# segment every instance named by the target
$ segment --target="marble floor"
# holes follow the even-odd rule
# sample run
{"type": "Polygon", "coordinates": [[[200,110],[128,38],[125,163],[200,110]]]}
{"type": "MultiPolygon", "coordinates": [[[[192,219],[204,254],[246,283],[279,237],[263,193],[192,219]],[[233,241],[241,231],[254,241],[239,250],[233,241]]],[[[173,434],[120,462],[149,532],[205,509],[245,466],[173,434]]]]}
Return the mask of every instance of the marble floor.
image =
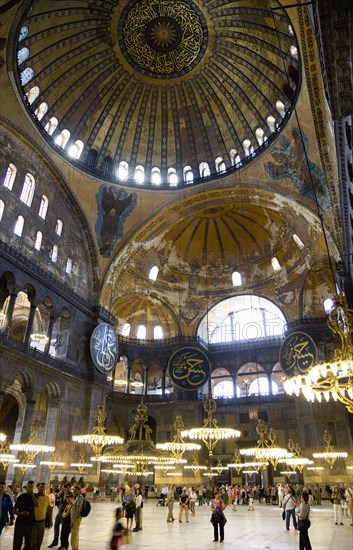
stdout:
{"type": "MultiPolygon", "coordinates": [[[[137,533],[131,533],[131,544],[124,546],[128,550],[208,550],[220,548],[227,550],[298,550],[299,546],[298,539],[300,534],[291,527],[290,531],[286,531],[285,524],[282,520],[280,510],[276,507],[257,504],[254,511],[248,511],[246,506],[238,506],[237,512],[233,512],[229,506],[226,510],[227,522],[225,529],[225,540],[222,544],[213,542],[213,529],[209,521],[210,512],[207,506],[196,507],[196,515],[189,518],[189,523],[179,523],[178,519],[172,523],[166,523],[167,510],[150,500],[144,503],[143,516],[143,530],[137,533]]],[[[311,519],[312,525],[309,532],[313,550],[353,550],[353,528],[350,524],[352,518],[343,518],[344,526],[335,526],[332,505],[328,503],[312,508],[311,519]]],[[[106,501],[92,504],[91,514],[82,520],[80,532],[80,550],[108,550],[116,503],[106,501]]],[[[0,541],[0,550],[12,550],[13,527],[8,527],[3,532],[0,541]]],[[[41,549],[46,549],[52,540],[53,530],[47,530],[41,549]]],[[[178,506],[174,505],[174,512],[178,514],[178,506]]]]}

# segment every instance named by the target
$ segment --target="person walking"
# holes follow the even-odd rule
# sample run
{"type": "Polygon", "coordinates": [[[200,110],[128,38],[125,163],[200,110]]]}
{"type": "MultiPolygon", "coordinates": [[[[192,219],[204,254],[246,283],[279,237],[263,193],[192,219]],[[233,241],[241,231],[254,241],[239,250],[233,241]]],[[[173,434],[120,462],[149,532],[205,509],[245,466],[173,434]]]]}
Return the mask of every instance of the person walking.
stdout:
{"type": "Polygon", "coordinates": [[[13,505],[10,495],[6,492],[6,485],[5,481],[0,481],[0,537],[4,527],[8,524],[13,525],[14,518],[13,509],[13,505]]]}
{"type": "Polygon", "coordinates": [[[79,531],[82,518],[80,514],[83,507],[84,502],[84,498],[81,494],[81,488],[79,485],[75,485],[74,490],[74,501],[72,506],[70,510],[70,515],[71,523],[70,521],[71,533],[71,544],[72,550],[78,550],[79,544],[79,531]]]}
{"type": "Polygon", "coordinates": [[[334,513],[335,525],[343,525],[342,518],[341,494],[338,487],[336,485],[331,496],[331,500],[333,504],[334,513]]]}
{"type": "Polygon", "coordinates": [[[309,539],[308,530],[311,524],[310,519],[309,521],[310,512],[309,497],[308,493],[304,492],[301,495],[301,502],[299,506],[296,510],[296,512],[298,515],[298,529],[300,534],[299,537],[299,550],[312,550],[311,544],[309,539]]]}
{"type": "Polygon", "coordinates": [[[69,550],[69,538],[71,531],[71,521],[70,512],[73,505],[74,500],[74,496],[71,492],[67,492],[65,498],[65,507],[62,513],[61,528],[61,534],[60,539],[61,543],[60,550],[69,550]]]}
{"type": "Polygon", "coordinates": [[[186,492],[186,487],[184,487],[182,491],[182,493],[179,499],[180,510],[179,513],[179,523],[182,523],[182,518],[183,510],[185,513],[186,523],[188,523],[188,516],[189,502],[189,498],[186,492]]]}
{"type": "Polygon", "coordinates": [[[136,488],[135,491],[135,527],[132,531],[137,532],[142,528],[140,526],[141,510],[143,506],[142,492],[140,488],[136,488]]]}
{"type": "Polygon", "coordinates": [[[225,505],[220,496],[220,493],[217,489],[214,495],[214,498],[211,500],[210,507],[212,513],[211,518],[211,522],[213,526],[214,530],[214,537],[213,542],[219,541],[222,542],[224,541],[224,527],[226,520],[223,512],[225,505]],[[219,529],[219,535],[217,534],[219,529]]]}
{"type": "Polygon", "coordinates": [[[192,516],[195,516],[195,509],[197,497],[197,495],[194,488],[192,487],[190,496],[189,497],[190,507],[190,511],[192,516]]]}
{"type": "Polygon", "coordinates": [[[14,510],[14,514],[17,516],[15,526],[13,544],[13,550],[21,550],[22,548],[23,539],[25,539],[25,550],[30,550],[31,546],[31,539],[34,522],[34,509],[39,505],[38,500],[34,493],[34,481],[29,481],[27,484],[26,491],[18,496],[14,510]]]}
{"type": "Polygon", "coordinates": [[[166,504],[168,508],[168,511],[167,522],[173,522],[175,519],[173,515],[173,511],[175,496],[175,490],[176,488],[174,484],[169,491],[168,494],[166,501],[166,504]]]}
{"type": "Polygon", "coordinates": [[[46,493],[46,484],[42,482],[37,484],[37,492],[35,495],[37,499],[38,503],[34,510],[34,514],[35,518],[34,524],[31,536],[31,550],[40,550],[44,536],[46,524],[51,528],[52,526],[52,508],[49,497],[46,493]]]}
{"type": "Polygon", "coordinates": [[[283,507],[285,511],[286,527],[286,528],[289,532],[290,528],[290,517],[292,517],[294,529],[297,529],[297,522],[295,513],[296,505],[296,499],[290,486],[288,486],[286,495],[284,498],[283,503],[283,507]]]}

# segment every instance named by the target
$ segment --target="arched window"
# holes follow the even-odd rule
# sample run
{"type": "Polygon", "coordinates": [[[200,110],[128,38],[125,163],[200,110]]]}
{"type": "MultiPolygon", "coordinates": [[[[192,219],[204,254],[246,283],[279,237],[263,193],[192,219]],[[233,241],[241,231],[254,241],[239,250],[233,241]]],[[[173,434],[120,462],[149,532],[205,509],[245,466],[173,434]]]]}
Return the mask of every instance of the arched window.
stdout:
{"type": "Polygon", "coordinates": [[[177,186],[178,182],[178,177],[175,169],[171,167],[171,168],[168,169],[168,182],[171,187],[177,186]]]}
{"type": "Polygon", "coordinates": [[[151,173],[151,183],[155,185],[160,185],[161,181],[161,176],[160,169],[157,167],[153,167],[151,173]]]}
{"type": "Polygon", "coordinates": [[[59,236],[61,236],[62,235],[63,223],[61,219],[57,219],[57,220],[55,228],[55,233],[59,236]]]}
{"type": "Polygon", "coordinates": [[[55,263],[57,262],[58,254],[58,246],[54,244],[52,248],[50,257],[52,262],[55,263]]]}
{"type": "Polygon", "coordinates": [[[21,28],[19,36],[19,42],[23,41],[27,36],[29,30],[27,26],[25,26],[21,28]]]}
{"type": "Polygon", "coordinates": [[[118,179],[124,181],[128,179],[129,166],[127,162],[125,161],[120,161],[118,171],[118,179]]]}
{"type": "Polygon", "coordinates": [[[327,314],[331,313],[332,309],[333,309],[335,304],[333,300],[330,298],[328,298],[324,300],[323,304],[325,313],[327,314]]]}
{"type": "Polygon", "coordinates": [[[34,101],[39,97],[40,92],[40,88],[38,86],[34,86],[36,87],[31,88],[27,94],[26,93],[28,101],[31,105],[35,102],[34,101]]]}
{"type": "Polygon", "coordinates": [[[30,52],[28,47],[24,47],[20,49],[17,54],[17,61],[18,65],[20,65],[29,58],[29,54],[30,52]]]}
{"type": "Polygon", "coordinates": [[[159,269],[157,266],[153,266],[150,270],[149,275],[149,279],[155,281],[156,281],[157,277],[158,277],[159,269]]]}
{"type": "Polygon", "coordinates": [[[271,260],[272,267],[275,272],[277,272],[281,270],[281,266],[277,258],[275,257],[274,256],[271,260]]]}
{"type": "Polygon", "coordinates": [[[48,105],[46,102],[42,102],[39,106],[35,111],[35,115],[37,116],[38,121],[40,121],[48,111],[48,105]]]}
{"type": "Polygon", "coordinates": [[[68,151],[69,156],[77,160],[79,159],[81,155],[83,150],[84,144],[81,140],[76,140],[74,144],[71,145],[68,151]]]}
{"type": "Polygon", "coordinates": [[[290,49],[290,53],[293,58],[298,59],[298,50],[296,46],[295,45],[291,45],[290,49]]]}
{"type": "Polygon", "coordinates": [[[41,198],[40,206],[39,208],[38,215],[43,219],[45,219],[47,214],[48,206],[48,199],[44,194],[41,198]]]}
{"type": "Polygon", "coordinates": [[[161,326],[160,325],[156,325],[154,328],[154,339],[163,339],[163,330],[161,326]]]}
{"type": "Polygon", "coordinates": [[[70,132],[66,129],[64,129],[55,139],[55,144],[62,148],[63,149],[65,149],[66,146],[70,137],[70,132]]]}
{"type": "Polygon", "coordinates": [[[20,200],[30,207],[32,203],[33,198],[35,189],[35,180],[33,176],[29,173],[27,173],[25,177],[25,180],[22,189],[20,197],[20,200]]]}
{"type": "Polygon", "coordinates": [[[66,265],[65,270],[68,275],[71,275],[72,273],[72,264],[73,266],[72,259],[69,257],[68,256],[66,263],[66,265]]]}
{"type": "Polygon", "coordinates": [[[233,287],[241,286],[242,284],[242,278],[240,273],[238,272],[233,272],[232,275],[232,283],[233,287]]]}
{"type": "Polygon", "coordinates": [[[254,152],[254,148],[251,144],[251,142],[249,139],[245,139],[243,142],[243,146],[244,150],[246,156],[248,156],[254,152]]]}
{"type": "Polygon", "coordinates": [[[5,204],[0,198],[0,222],[2,219],[5,208],[5,204]]]}
{"type": "Polygon", "coordinates": [[[7,169],[4,180],[3,181],[3,185],[10,190],[12,190],[15,179],[16,178],[17,170],[16,166],[14,164],[10,163],[7,169]]]}
{"type": "MultiPolygon", "coordinates": [[[[234,397],[234,393],[233,382],[230,380],[222,380],[224,381],[217,382],[213,389],[213,397],[216,398],[230,398],[234,397]]],[[[237,394],[239,390],[239,388],[238,387],[237,390],[237,394]]]]}
{"type": "Polygon", "coordinates": [[[305,247],[304,243],[301,240],[296,234],[293,234],[293,239],[295,243],[299,249],[304,249],[305,247]]]}
{"type": "Polygon", "coordinates": [[[269,115],[267,118],[267,123],[269,128],[272,133],[275,132],[276,128],[276,120],[273,115],[269,115]]]}
{"type": "Polygon", "coordinates": [[[141,165],[137,165],[134,172],[134,178],[135,182],[139,184],[143,184],[144,182],[144,167],[141,165]]]}
{"type": "Polygon", "coordinates": [[[121,335],[125,337],[129,337],[130,336],[131,328],[131,324],[129,323],[124,323],[121,330],[121,335]]]}
{"type": "Polygon", "coordinates": [[[14,230],[14,234],[21,236],[22,234],[24,224],[24,220],[23,216],[19,215],[15,224],[14,230]]]}
{"type": "Polygon", "coordinates": [[[189,166],[185,166],[183,170],[183,178],[186,183],[192,183],[193,181],[193,175],[192,168],[189,166]]]}
{"type": "Polygon", "coordinates": [[[260,146],[263,144],[266,139],[265,133],[264,132],[262,128],[257,128],[255,132],[256,137],[258,142],[260,146]]]}
{"type": "Polygon", "coordinates": [[[200,177],[206,177],[210,176],[210,171],[208,163],[204,162],[201,162],[199,166],[200,177]]]}
{"type": "Polygon", "coordinates": [[[36,235],[36,238],[34,244],[34,248],[39,251],[40,251],[42,242],[42,238],[43,236],[41,231],[38,231],[36,235]]]}
{"type": "Polygon", "coordinates": [[[219,173],[223,172],[226,170],[226,166],[224,160],[222,159],[224,158],[220,156],[216,158],[215,161],[216,172],[219,173]]]}
{"type": "Polygon", "coordinates": [[[275,304],[268,300],[259,296],[253,295],[245,295],[241,296],[235,296],[222,301],[211,308],[206,316],[202,319],[198,328],[197,335],[203,342],[212,343],[246,341],[246,340],[278,337],[283,335],[286,320],[282,312],[275,304]]]}
{"type": "Polygon", "coordinates": [[[285,107],[282,101],[278,100],[277,100],[276,104],[276,108],[281,116],[283,118],[285,115],[285,107]]]}
{"type": "Polygon", "coordinates": [[[44,128],[48,135],[52,136],[54,133],[58,125],[58,121],[56,117],[51,117],[49,121],[47,123],[44,128]]]}
{"type": "Polygon", "coordinates": [[[21,82],[22,86],[24,86],[31,81],[34,77],[34,70],[30,67],[28,67],[22,71],[20,75],[21,82]]]}
{"type": "MultiPolygon", "coordinates": [[[[249,394],[247,395],[268,395],[269,393],[269,382],[267,377],[265,376],[261,376],[259,377],[254,379],[251,383],[249,387],[249,394]]],[[[276,383],[272,381],[272,386],[275,391],[272,393],[276,393],[278,392],[278,388],[276,383]]]]}
{"type": "Polygon", "coordinates": [[[237,165],[236,164],[237,150],[234,148],[232,148],[229,153],[231,164],[233,166],[237,165]]]}
{"type": "Polygon", "coordinates": [[[139,325],[137,330],[136,337],[136,338],[141,339],[146,339],[147,330],[145,325],[139,325]]]}

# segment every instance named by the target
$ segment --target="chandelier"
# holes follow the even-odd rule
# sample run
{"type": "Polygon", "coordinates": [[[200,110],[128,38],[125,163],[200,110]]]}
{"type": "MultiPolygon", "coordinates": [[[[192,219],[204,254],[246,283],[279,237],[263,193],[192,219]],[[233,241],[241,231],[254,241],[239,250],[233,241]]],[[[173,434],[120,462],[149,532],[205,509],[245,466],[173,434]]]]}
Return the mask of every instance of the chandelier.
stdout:
{"type": "Polygon", "coordinates": [[[211,466],[210,469],[212,471],[216,471],[219,476],[222,474],[223,470],[225,470],[229,469],[228,464],[227,466],[223,466],[220,458],[218,458],[216,466],[211,466]]]}
{"type": "Polygon", "coordinates": [[[184,469],[188,470],[192,470],[194,478],[195,477],[196,477],[199,472],[205,470],[207,470],[207,467],[204,465],[199,465],[197,455],[195,454],[193,458],[193,461],[191,465],[186,465],[185,464],[184,469]]]}
{"type": "Polygon", "coordinates": [[[53,460],[48,460],[50,461],[40,461],[40,464],[44,466],[48,466],[50,472],[54,472],[52,471],[57,468],[64,467],[66,463],[53,460]]]}
{"type": "Polygon", "coordinates": [[[353,345],[352,341],[353,329],[353,310],[348,308],[344,293],[340,292],[334,299],[334,305],[328,317],[327,323],[334,337],[340,341],[340,346],[335,349],[334,355],[331,361],[316,364],[309,368],[305,373],[288,378],[284,383],[285,390],[289,395],[296,394],[298,397],[301,391],[307,400],[313,402],[317,399],[320,403],[323,398],[328,402],[331,398],[344,404],[349,412],[353,414],[353,345]]]}
{"type": "Polygon", "coordinates": [[[337,458],[347,458],[348,455],[347,452],[336,452],[331,444],[332,440],[332,436],[328,430],[325,430],[323,438],[326,444],[324,452],[320,453],[313,453],[313,458],[324,458],[329,465],[330,469],[333,469],[333,466],[337,458]]]}
{"type": "Polygon", "coordinates": [[[86,463],[85,460],[85,452],[81,450],[79,462],[75,463],[71,463],[72,468],[73,467],[77,467],[81,474],[85,469],[89,468],[91,468],[94,466],[90,463],[86,463]]]}
{"type": "Polygon", "coordinates": [[[263,420],[259,419],[256,431],[259,436],[259,439],[256,447],[240,450],[241,455],[255,456],[256,462],[270,462],[275,470],[277,469],[278,461],[282,458],[293,456],[287,452],[287,450],[276,446],[276,436],[272,427],[268,430],[263,420]]]}
{"type": "Polygon", "coordinates": [[[294,443],[293,439],[289,439],[288,444],[288,448],[292,457],[283,459],[284,463],[292,468],[294,473],[297,468],[300,473],[303,473],[304,466],[313,465],[315,462],[307,458],[301,456],[301,449],[298,443],[294,443]]]}
{"type": "Polygon", "coordinates": [[[156,445],[157,449],[164,451],[171,451],[175,458],[176,462],[180,462],[185,451],[197,451],[201,449],[201,445],[194,443],[186,443],[182,437],[180,432],[184,429],[184,424],[181,416],[176,416],[174,427],[177,432],[172,442],[160,443],[156,445]]]}
{"type": "Polygon", "coordinates": [[[207,414],[207,418],[205,418],[203,427],[186,430],[181,431],[181,436],[192,439],[202,440],[208,450],[210,458],[213,456],[213,452],[218,442],[219,441],[239,437],[241,432],[232,428],[218,426],[216,419],[213,418],[213,414],[216,409],[216,404],[210,393],[207,396],[204,406],[205,411],[207,414]]]}
{"type": "MultiPolygon", "coordinates": [[[[28,464],[32,463],[36,456],[41,452],[46,453],[51,453],[55,451],[55,447],[42,444],[39,443],[39,437],[40,423],[37,417],[33,422],[31,426],[32,435],[27,443],[19,444],[10,444],[10,450],[20,452],[23,454],[26,463],[28,464]]],[[[16,467],[19,467],[18,463],[16,467]]]]}
{"type": "Polygon", "coordinates": [[[111,451],[101,456],[99,460],[104,462],[129,463],[133,465],[132,474],[146,476],[154,473],[148,469],[148,465],[153,464],[171,465],[175,463],[175,457],[162,453],[156,447],[151,438],[152,431],[148,424],[147,406],[142,402],[138,405],[134,425],[129,429],[130,437],[127,442],[119,447],[113,445],[111,451]]]}
{"type": "Polygon", "coordinates": [[[86,444],[90,445],[92,449],[95,454],[96,458],[100,457],[104,448],[108,445],[113,445],[122,444],[123,440],[120,436],[112,435],[107,435],[104,424],[107,416],[104,405],[101,404],[98,408],[95,416],[96,422],[92,433],[83,435],[73,435],[72,440],[81,444],[86,444]]]}

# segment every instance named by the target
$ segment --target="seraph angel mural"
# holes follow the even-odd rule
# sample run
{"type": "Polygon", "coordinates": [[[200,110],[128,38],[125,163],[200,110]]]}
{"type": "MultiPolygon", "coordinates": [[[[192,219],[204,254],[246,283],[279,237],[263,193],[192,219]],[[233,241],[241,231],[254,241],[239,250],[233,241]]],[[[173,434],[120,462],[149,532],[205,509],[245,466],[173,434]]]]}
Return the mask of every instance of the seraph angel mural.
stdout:
{"type": "Polygon", "coordinates": [[[112,186],[102,185],[99,190],[96,196],[98,212],[98,216],[95,228],[100,254],[104,257],[109,257],[117,241],[121,239],[123,232],[124,223],[127,217],[136,206],[136,193],[129,194],[124,190],[112,186]]]}
{"type": "Polygon", "coordinates": [[[315,201],[317,196],[318,203],[325,212],[330,206],[328,192],[325,180],[324,174],[316,164],[308,159],[306,153],[308,152],[309,144],[306,134],[297,128],[292,129],[293,140],[283,137],[279,139],[280,147],[274,147],[272,151],[273,162],[265,163],[264,167],[268,174],[273,178],[279,180],[287,178],[291,179],[300,193],[306,197],[315,201]]]}

